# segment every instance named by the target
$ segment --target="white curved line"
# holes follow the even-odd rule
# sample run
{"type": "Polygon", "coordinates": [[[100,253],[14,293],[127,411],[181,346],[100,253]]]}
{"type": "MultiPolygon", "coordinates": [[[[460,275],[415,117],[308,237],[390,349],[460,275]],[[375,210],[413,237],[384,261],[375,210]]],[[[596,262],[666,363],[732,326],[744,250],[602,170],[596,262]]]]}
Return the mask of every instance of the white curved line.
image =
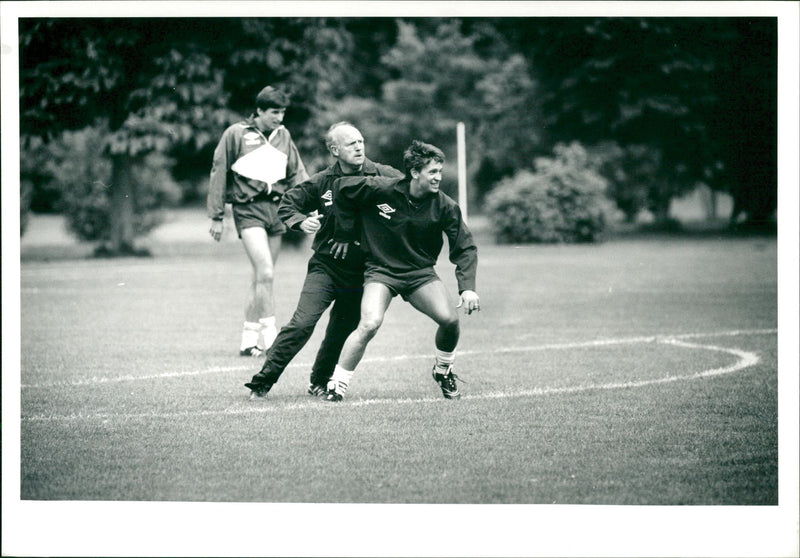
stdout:
{"type": "Polygon", "coordinates": [[[666,339],[661,342],[681,347],[709,350],[728,353],[738,357],[739,361],[731,366],[720,368],[711,369],[695,374],[694,377],[700,378],[728,374],[757,364],[760,360],[758,356],[754,353],[734,348],[722,347],[711,345],[702,345],[684,342],[677,339],[666,339]]]}
{"type": "MultiPolygon", "coordinates": [[[[518,390],[511,392],[491,392],[473,395],[464,395],[462,399],[474,400],[564,394],[596,390],[608,390],[640,387],[708,377],[729,374],[757,364],[760,360],[756,354],[738,349],[708,345],[702,345],[683,342],[673,338],[658,340],[662,343],[688,348],[709,350],[727,353],[736,356],[739,360],[730,366],[706,370],[690,375],[679,375],[647,380],[600,384],[589,384],[576,386],[536,388],[528,390],[518,390]]],[[[352,402],[360,405],[383,402],[388,400],[365,400],[352,402]]],[[[416,402],[440,401],[440,398],[412,400],[416,402]]],[[[404,402],[401,400],[391,400],[389,401],[404,402]]]]}
{"type": "MultiPolygon", "coordinates": [[[[777,329],[759,329],[755,330],[733,330],[724,332],[671,334],[613,339],[604,339],[581,342],[562,343],[515,347],[499,347],[488,350],[458,350],[458,356],[471,356],[491,353],[496,354],[519,352],[532,352],[596,347],[613,345],[656,342],[668,339],[678,339],[771,334],[777,333],[777,329]]],[[[22,389],[32,389],[94,385],[113,383],[194,376],[230,372],[253,371],[256,365],[240,365],[238,366],[218,366],[200,370],[180,371],[138,376],[129,375],[114,377],[92,377],[63,382],[56,382],[44,384],[21,384],[22,389]]],[[[388,357],[371,357],[362,359],[361,363],[372,363],[393,362],[414,359],[431,359],[431,354],[407,354],[388,357]]],[[[286,368],[311,367],[311,362],[292,362],[286,368]]]]}
{"type": "MultiPolygon", "coordinates": [[[[676,375],[647,380],[593,384],[563,387],[549,387],[510,391],[501,391],[464,395],[463,400],[483,400],[567,394],[592,391],[634,388],[729,374],[756,365],[760,360],[757,354],[740,349],[692,343],[682,341],[673,336],[659,339],[651,337],[635,338],[639,341],[626,339],[553,346],[549,348],[573,348],[577,346],[598,346],[637,342],[656,342],[692,349],[708,350],[730,354],[739,359],[729,366],[710,369],[687,375],[676,375]]],[[[217,411],[185,411],[177,413],[101,414],[86,415],[82,414],[60,415],[39,415],[21,418],[25,421],[82,420],[84,419],[101,420],[119,419],[123,420],[161,418],[184,418],[202,416],[226,416],[250,414],[261,414],[326,407],[351,406],[366,406],[384,404],[399,404],[442,403],[442,398],[426,397],[428,398],[384,399],[365,399],[347,400],[334,404],[315,400],[299,403],[284,404],[277,406],[268,406],[230,408],[217,411]]],[[[679,337],[700,337],[705,336],[700,334],[686,334],[679,337]]],[[[758,333],[767,332],[761,329],[758,333]]],[[[733,335],[730,333],[717,335],[733,335]]]]}

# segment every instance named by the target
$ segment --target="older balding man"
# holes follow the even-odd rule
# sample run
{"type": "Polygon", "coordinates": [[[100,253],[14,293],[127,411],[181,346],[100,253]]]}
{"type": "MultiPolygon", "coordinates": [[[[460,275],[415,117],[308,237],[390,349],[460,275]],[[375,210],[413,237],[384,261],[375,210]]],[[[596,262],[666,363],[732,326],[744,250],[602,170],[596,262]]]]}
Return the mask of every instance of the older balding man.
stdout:
{"type": "Polygon", "coordinates": [[[335,219],[333,215],[333,181],[346,176],[379,176],[399,178],[403,173],[389,166],[372,162],[366,157],[364,140],[359,130],[347,122],[338,122],[330,127],[326,136],[326,144],[335,161],[332,165],[285,193],[278,209],[278,215],[287,227],[315,235],[312,247],[314,252],[308,263],[307,274],[297,307],[289,323],[283,327],[266,355],[266,360],[261,370],[245,386],[251,390],[251,397],[264,397],[278,380],[286,367],[307,342],[324,311],[333,303],[326,333],[311,371],[308,393],[315,396],[323,396],[345,340],[359,323],[365,257],[359,246],[343,246],[333,241],[335,219]],[[343,258],[333,259],[332,252],[348,254],[343,258]]]}

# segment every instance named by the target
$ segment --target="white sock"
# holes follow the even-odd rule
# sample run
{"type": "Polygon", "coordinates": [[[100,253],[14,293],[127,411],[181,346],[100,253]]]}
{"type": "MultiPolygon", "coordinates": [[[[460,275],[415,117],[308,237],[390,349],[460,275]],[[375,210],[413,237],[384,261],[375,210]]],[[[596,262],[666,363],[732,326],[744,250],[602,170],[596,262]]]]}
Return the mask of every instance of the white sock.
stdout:
{"type": "Polygon", "coordinates": [[[276,326],[275,316],[272,316],[268,317],[263,317],[259,319],[259,323],[262,328],[275,328],[276,326]]]}
{"type": "Polygon", "coordinates": [[[260,342],[259,346],[265,350],[270,348],[277,336],[277,330],[274,316],[259,319],[260,329],[260,342]]]}
{"type": "Polygon", "coordinates": [[[455,351],[451,352],[446,352],[436,348],[435,351],[435,367],[439,369],[440,373],[446,373],[448,368],[454,363],[455,351]]]}
{"type": "Polygon", "coordinates": [[[240,350],[244,350],[258,345],[260,331],[261,329],[261,323],[245,321],[243,325],[242,338],[240,350]]]}
{"type": "Polygon", "coordinates": [[[342,396],[346,392],[354,374],[354,371],[349,371],[337,364],[328,385],[329,390],[333,389],[342,396]]]}

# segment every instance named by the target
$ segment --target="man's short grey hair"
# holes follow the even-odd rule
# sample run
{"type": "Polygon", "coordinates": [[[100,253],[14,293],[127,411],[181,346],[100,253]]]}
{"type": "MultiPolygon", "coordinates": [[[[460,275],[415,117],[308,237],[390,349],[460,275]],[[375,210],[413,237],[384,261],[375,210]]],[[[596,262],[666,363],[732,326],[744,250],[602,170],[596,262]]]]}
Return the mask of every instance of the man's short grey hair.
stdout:
{"type": "Polygon", "coordinates": [[[331,146],[335,143],[334,136],[333,132],[338,128],[344,126],[356,127],[348,121],[340,121],[331,125],[326,133],[325,138],[325,144],[327,149],[330,150],[331,146]]]}

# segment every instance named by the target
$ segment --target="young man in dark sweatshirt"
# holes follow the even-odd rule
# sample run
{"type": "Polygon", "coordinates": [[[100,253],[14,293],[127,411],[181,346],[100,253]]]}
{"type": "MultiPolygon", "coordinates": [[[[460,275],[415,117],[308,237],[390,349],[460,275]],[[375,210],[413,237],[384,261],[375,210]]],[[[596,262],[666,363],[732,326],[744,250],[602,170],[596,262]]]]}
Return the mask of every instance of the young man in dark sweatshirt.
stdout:
{"type": "Polygon", "coordinates": [[[367,259],[359,325],[347,338],[328,387],[327,401],[341,401],[369,342],[377,332],[392,299],[398,295],[438,324],[435,340],[435,361],[432,373],[445,398],[458,399],[460,394],[453,371],[453,363],[460,332],[457,308],[462,306],[467,314],[480,310],[480,299],[476,292],[477,248],[456,202],[439,190],[444,159],[444,153],[435,146],[415,140],[404,154],[405,178],[346,177],[335,182],[334,203],[336,222],[334,259],[346,256],[347,245],[360,237],[367,259]],[[448,237],[450,261],[454,263],[460,298],[458,305],[454,307],[443,283],[436,273],[434,266],[443,247],[443,234],[448,237]]]}
{"type": "Polygon", "coordinates": [[[388,177],[403,177],[402,173],[392,167],[373,162],[366,157],[364,140],[358,129],[345,121],[331,125],[326,135],[326,144],[335,162],[330,166],[285,193],[278,209],[278,215],[287,227],[315,235],[312,245],[314,253],[309,260],[307,274],[296,309],[289,323],[281,329],[269,350],[261,370],[245,385],[256,398],[266,395],[279,378],[288,364],[309,340],[317,323],[326,309],[332,304],[328,326],[311,371],[308,394],[318,396],[325,395],[327,386],[345,340],[358,323],[364,271],[364,254],[358,245],[348,245],[346,250],[333,242],[334,223],[333,212],[333,181],[345,176],[388,177]],[[331,251],[345,252],[348,257],[333,259],[331,251]]]}

